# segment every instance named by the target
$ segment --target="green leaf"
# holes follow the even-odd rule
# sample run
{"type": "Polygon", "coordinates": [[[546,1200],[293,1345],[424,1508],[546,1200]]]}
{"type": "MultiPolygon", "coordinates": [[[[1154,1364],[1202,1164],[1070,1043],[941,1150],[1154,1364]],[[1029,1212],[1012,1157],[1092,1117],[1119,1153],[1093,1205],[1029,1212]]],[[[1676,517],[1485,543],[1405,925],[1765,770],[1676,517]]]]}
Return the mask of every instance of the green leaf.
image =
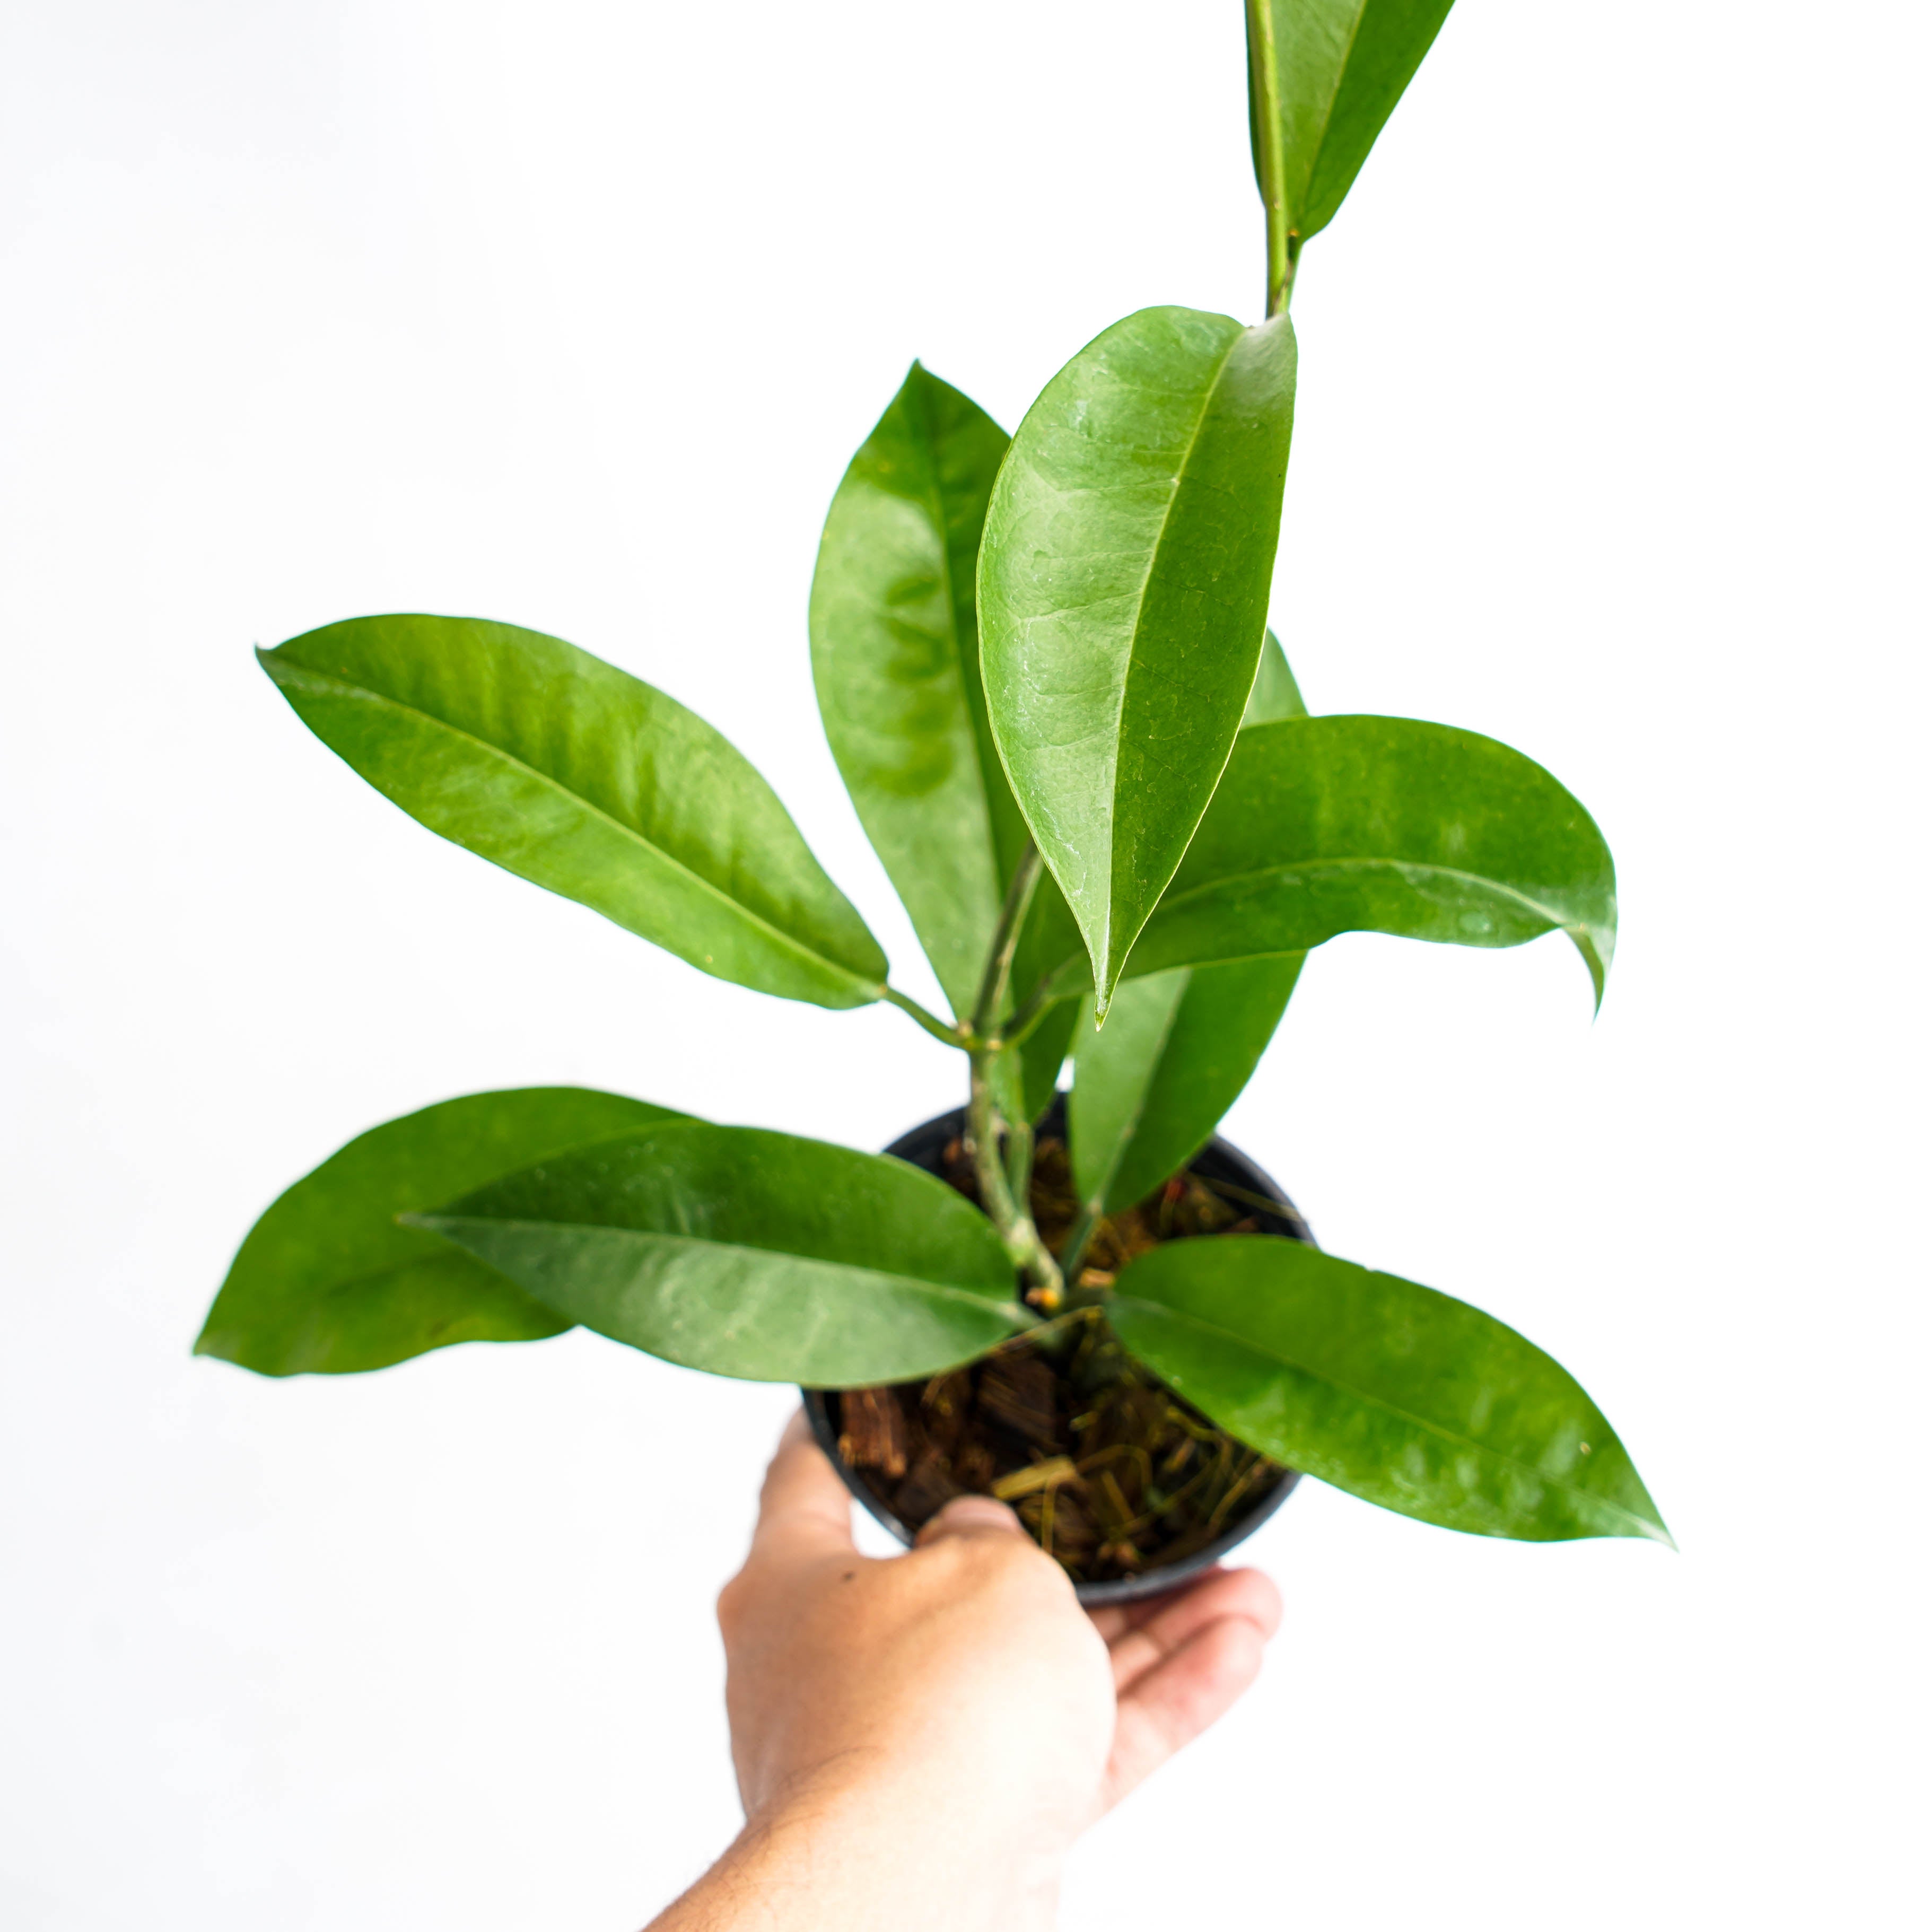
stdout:
{"type": "Polygon", "coordinates": [[[1262,724],[1307,717],[1309,713],[1278,638],[1271,629],[1267,634],[1254,681],[1241,721],[1243,728],[1262,724]]]}
{"type": "MultiPolygon", "coordinates": [[[[812,588],[812,628],[814,680],[827,737],[862,824],[908,910],[956,1016],[964,1018],[973,1008],[1006,889],[1030,840],[992,740],[980,675],[974,568],[992,484],[1009,439],[966,397],[916,364],[848,470],[829,514],[812,588]]],[[[1071,1011],[1050,1015],[1002,1070],[1003,1103],[1035,1118],[1052,1100],[1073,1020],[1071,1011]]],[[[1058,885],[1042,879],[1016,952],[1010,986],[1022,995],[1078,940],[1058,885]]]]}
{"type": "Polygon", "coordinates": [[[1278,1024],[1301,968],[1300,954],[1195,968],[1183,968],[1124,982],[1103,1030],[1093,1027],[1090,1001],[1075,1032],[1075,1081],[1070,1102],[1070,1130],[1075,1183],[1080,1200],[1095,1214],[1113,1214],[1142,1199],[1193,1158],[1248,1082],[1278,1024]]]}
{"type": "Polygon", "coordinates": [[[264,668],[309,727],[378,790],[433,830],[526,879],[582,903],[710,974],[760,991],[838,1009],[863,1005],[879,997],[887,962],[858,914],[822,870],[770,787],[721,734],[668,696],[583,651],[540,633],[478,620],[403,615],[350,620],[309,633],[260,655],[264,668]]]}
{"type": "Polygon", "coordinates": [[[266,1375],[368,1371],[456,1342],[543,1339],[572,1325],[478,1261],[395,1220],[552,1154],[675,1115],[670,1110],[612,1094],[566,1086],[486,1092],[435,1105],[360,1135],[282,1195],[262,1216],[242,1244],[196,1346],[196,1353],[224,1358],[266,1375]]]}
{"type": "Polygon", "coordinates": [[[1534,1541],[1624,1535],[1671,1540],[1625,1449],[1583,1390],[1558,1364],[1511,1328],[1455,1298],[1277,1237],[1220,1237],[1167,1243],[1124,1270],[1108,1312],[1128,1350],[1222,1426],[1262,1452],[1376,1504],[1449,1528],[1534,1541]]]}
{"type": "Polygon", "coordinates": [[[812,586],[810,624],[814,682],[826,736],[862,825],[899,896],[956,1017],[970,1013],[1005,892],[1029,837],[992,744],[980,676],[974,568],[993,482],[1010,440],[970,400],[915,363],[901,389],[848,469],[828,514],[812,586]]]}
{"type": "Polygon", "coordinates": [[[1251,137],[1258,185],[1295,247],[1328,224],[1339,208],[1377,136],[1436,36],[1450,9],[1450,0],[1247,0],[1251,137]]]}
{"type": "Polygon", "coordinates": [[[1030,1321],[1016,1302],[1016,1274],[988,1220],[945,1184],[900,1161],[777,1132],[686,1121],[652,1128],[526,1169],[431,1214],[410,1217],[485,1261],[562,1316],[664,1358],[720,1375],[830,1387],[862,1385],[926,1375],[974,1358],[1030,1321]]]}
{"type": "MultiPolygon", "coordinates": [[[[1588,967],[1599,1002],[1616,941],[1616,884],[1610,853],[1588,814],[1549,773],[1517,752],[1474,734],[1413,720],[1342,715],[1263,724],[1242,730],[1208,814],[1128,964],[1136,976],[1178,966],[1306,950],[1345,931],[1375,931],[1420,940],[1486,947],[1514,946],[1558,928],[1568,934],[1588,967]]],[[[1078,976],[1077,958],[1061,976],[1078,976]]]]}
{"type": "Polygon", "coordinates": [[[1021,1066],[1020,1117],[1036,1122],[1052,1102],[1058,1088],[1060,1074],[1072,1047],[1080,1006],[1070,998],[1050,1010],[1016,1052],[1021,1066]]]}
{"type": "Polygon", "coordinates": [[[1285,316],[1250,330],[1224,316],[1171,307],[1142,310],[1103,332],[1052,380],[1023,422],[995,484],[980,556],[979,594],[986,698],[993,732],[1020,808],[1078,924],[1103,1012],[1124,960],[1180,860],[1216,787],[1256,676],[1277,538],[1292,422],[1296,350],[1285,316]]]}
{"type": "MultiPolygon", "coordinates": [[[[1128,977],[1118,988],[1106,1030],[1096,1028],[1091,999],[1083,1001],[1072,1031],[1076,1082],[1069,1105],[1075,1184],[1082,1202],[1094,1215],[1115,1212],[1143,1197],[1191,1160],[1247,1083],[1273,1035],[1300,972],[1304,956],[1298,953],[1128,977]]],[[[1269,630],[1241,727],[1307,715],[1280,640],[1269,630]]]]}

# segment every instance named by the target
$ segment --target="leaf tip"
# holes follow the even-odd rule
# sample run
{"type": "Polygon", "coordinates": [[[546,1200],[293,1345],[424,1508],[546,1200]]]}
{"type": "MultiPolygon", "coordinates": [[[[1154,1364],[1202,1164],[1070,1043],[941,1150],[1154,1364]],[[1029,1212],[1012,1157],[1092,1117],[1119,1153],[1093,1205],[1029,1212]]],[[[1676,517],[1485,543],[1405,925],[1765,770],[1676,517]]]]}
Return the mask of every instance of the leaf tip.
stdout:
{"type": "Polygon", "coordinates": [[[1590,974],[1594,996],[1592,1019],[1600,1016],[1604,996],[1611,955],[1611,943],[1608,934],[1601,934],[1594,928],[1580,926],[1565,928],[1590,974]],[[1600,944],[1600,938],[1607,942],[1600,944]]]}

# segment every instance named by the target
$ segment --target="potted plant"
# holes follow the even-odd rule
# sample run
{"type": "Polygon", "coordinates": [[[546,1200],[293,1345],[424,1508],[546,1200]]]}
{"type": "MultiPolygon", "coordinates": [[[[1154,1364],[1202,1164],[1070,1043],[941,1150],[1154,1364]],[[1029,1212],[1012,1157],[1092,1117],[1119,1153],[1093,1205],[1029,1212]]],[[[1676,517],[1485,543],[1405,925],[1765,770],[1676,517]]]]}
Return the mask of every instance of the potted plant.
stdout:
{"type": "Polygon", "coordinates": [[[1303,1473],[1442,1526],[1526,1540],[1668,1534],[1624,1448],[1576,1382],[1525,1338],[1461,1300],[1324,1253],[1269,1177],[1214,1136],[1278,1025],[1307,950],[1349,930],[1492,948],[1567,933],[1601,997],[1616,933],[1612,859],[1584,808],[1531,760],[1473,732],[1398,718],[1308,716],[1268,618],[1297,376],[1288,302],[1302,244],[1329,221],[1447,13],[1449,0],[1248,0],[1250,119],[1268,242],[1265,315],[1253,326],[1180,307],[1142,310],[1102,332],[1050,381],[1013,435],[916,363],[838,486],[812,587],[809,632],[819,705],[837,764],[950,1007],[941,1017],[892,984],[884,953],[758,772],[713,728],[652,686],[557,639],[486,621],[393,615],[332,624],[260,656],[297,714],[358,772],[430,829],[730,982],[834,1009],[886,1002],[964,1058],[967,1104],[878,1155],[574,1088],[491,1092],[442,1102],[361,1136],[280,1197],[244,1239],[196,1346],[267,1375],[371,1370],[458,1341],[539,1340],[575,1325],[713,1373],[795,1382],[855,1492],[904,1534],[962,1488],[1005,1497],[1093,1600],[1166,1588],[1251,1528],[1303,1473]]]}

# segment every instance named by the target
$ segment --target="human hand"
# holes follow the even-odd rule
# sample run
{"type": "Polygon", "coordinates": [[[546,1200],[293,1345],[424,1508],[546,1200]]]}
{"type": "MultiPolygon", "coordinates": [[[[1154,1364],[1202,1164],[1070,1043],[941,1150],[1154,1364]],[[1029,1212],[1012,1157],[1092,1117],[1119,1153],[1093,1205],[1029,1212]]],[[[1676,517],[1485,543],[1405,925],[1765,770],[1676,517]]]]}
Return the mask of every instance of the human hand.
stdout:
{"type": "Polygon", "coordinates": [[[917,1920],[931,1930],[1050,1924],[1061,1858],[1077,1834],[1225,1711],[1252,1679],[1281,1612],[1275,1588],[1257,1571],[1214,1572],[1172,1596],[1086,1614],[1064,1571],[1032,1543],[1006,1507],[986,1497],[958,1498],[928,1526],[913,1552],[881,1561],[860,1556],[851,1540],[849,1496],[799,1416],[788,1429],[768,1474],[750,1556],[720,1598],[733,1751],[748,1824],[738,1848],[661,1926],[783,1923],[789,1931],[836,1922],[844,1932],[917,1920]]]}

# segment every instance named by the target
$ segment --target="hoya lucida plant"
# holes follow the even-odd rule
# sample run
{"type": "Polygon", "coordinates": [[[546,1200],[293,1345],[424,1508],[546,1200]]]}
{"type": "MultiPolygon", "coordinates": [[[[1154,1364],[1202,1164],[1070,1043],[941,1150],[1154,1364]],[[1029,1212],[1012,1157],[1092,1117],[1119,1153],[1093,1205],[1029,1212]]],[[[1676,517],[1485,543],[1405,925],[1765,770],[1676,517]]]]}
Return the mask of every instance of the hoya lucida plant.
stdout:
{"type": "Polygon", "coordinates": [[[558,639],[500,623],[414,615],[350,620],[262,652],[260,662],[304,723],[360,775],[430,829],[720,977],[762,993],[842,1010],[885,1002],[962,1056],[966,1108],[914,1161],[696,1118],[647,1102],[572,1088],[484,1093],[434,1106],[359,1136],[277,1200],[242,1244],[197,1346],[267,1375],[368,1371],[459,1341],[536,1341],[578,1325],[693,1369],[837,1392],[819,1410],[858,1487],[908,1524],[967,1487],[1005,1496],[1079,1580],[1130,1586],[1222,1540],[1299,1471],[1430,1523],[1516,1539],[1666,1534],[1628,1454],[1577,1382],[1524,1337],[1460,1300],[1321,1252],[1270,1183],[1210,1142],[1274,1034],[1309,950],[1347,931],[1491,948],[1568,934],[1600,998],[1616,923],[1612,858],[1585,808],[1534,762],[1473,731],[1400,718],[1308,715],[1268,618],[1297,382],[1289,300],[1302,247],[1330,220],[1447,13],[1450,0],[1248,0],[1250,120],[1267,236],[1266,313],[1254,324],[1178,306],[1144,309],[1108,328],[1054,375],[1013,434],[916,364],[837,488],[811,590],[809,634],[820,710],[841,774],[945,996],[942,1016],[892,983],[885,954],[761,777],[714,728],[652,686],[558,639]]]}

